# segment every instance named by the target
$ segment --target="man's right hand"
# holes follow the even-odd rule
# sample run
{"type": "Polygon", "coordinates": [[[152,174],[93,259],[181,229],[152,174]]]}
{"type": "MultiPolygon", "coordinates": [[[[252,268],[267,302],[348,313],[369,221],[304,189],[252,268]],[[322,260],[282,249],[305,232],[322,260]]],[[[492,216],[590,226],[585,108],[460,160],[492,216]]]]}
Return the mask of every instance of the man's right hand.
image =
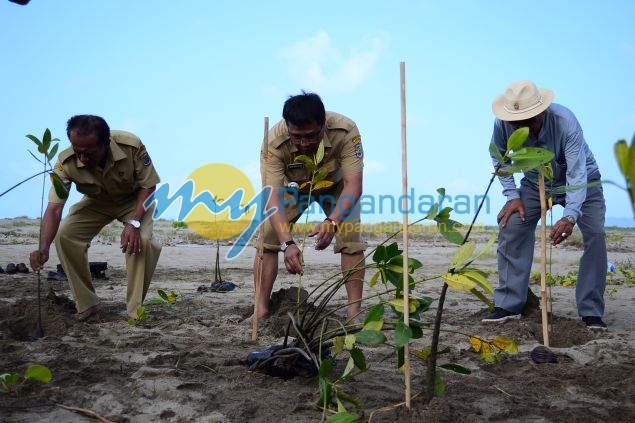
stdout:
{"type": "Polygon", "coordinates": [[[497,222],[503,227],[505,227],[510,216],[516,212],[520,214],[521,221],[525,222],[525,212],[524,205],[521,199],[517,198],[508,201],[503,207],[497,216],[497,222]]]}
{"type": "Polygon", "coordinates": [[[303,268],[301,256],[301,252],[299,248],[296,244],[294,244],[287,247],[287,249],[283,252],[284,256],[284,260],[285,266],[288,272],[292,274],[303,274],[303,268]]]}
{"type": "Polygon", "coordinates": [[[42,269],[44,264],[49,260],[49,254],[48,250],[42,251],[37,250],[32,252],[31,252],[29,257],[30,261],[30,265],[34,272],[38,272],[42,269]]]}

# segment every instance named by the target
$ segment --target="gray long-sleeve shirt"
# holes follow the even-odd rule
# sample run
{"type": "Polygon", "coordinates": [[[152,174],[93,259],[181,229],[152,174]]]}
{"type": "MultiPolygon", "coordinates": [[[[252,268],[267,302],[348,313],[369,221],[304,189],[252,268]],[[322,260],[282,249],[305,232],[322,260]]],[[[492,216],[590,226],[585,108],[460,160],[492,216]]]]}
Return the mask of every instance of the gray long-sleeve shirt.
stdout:
{"type": "MultiPolygon", "coordinates": [[[[553,188],[569,187],[566,191],[564,211],[563,216],[571,215],[577,220],[581,215],[581,207],[586,198],[586,184],[591,181],[600,180],[600,174],[599,169],[594,157],[585,140],[582,129],[574,114],[564,106],[553,103],[544,112],[543,124],[537,139],[529,137],[523,146],[530,147],[541,147],[552,151],[555,155],[552,164],[554,172],[553,188]]],[[[494,125],[492,141],[498,148],[501,154],[505,153],[507,141],[514,129],[510,123],[496,119],[494,125]]],[[[520,198],[514,175],[499,177],[506,200],[520,198]]],[[[525,178],[533,184],[537,184],[538,175],[536,171],[525,172],[525,178]]],[[[497,160],[493,157],[494,165],[498,164],[497,160]]]]}

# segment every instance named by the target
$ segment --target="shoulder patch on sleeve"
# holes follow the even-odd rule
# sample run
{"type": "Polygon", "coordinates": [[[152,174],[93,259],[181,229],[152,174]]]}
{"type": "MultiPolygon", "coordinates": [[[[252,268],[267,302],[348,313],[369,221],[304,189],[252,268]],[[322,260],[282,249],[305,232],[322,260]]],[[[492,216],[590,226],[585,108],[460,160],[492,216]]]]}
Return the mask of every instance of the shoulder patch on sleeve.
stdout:
{"type": "Polygon", "coordinates": [[[153,163],[152,162],[150,157],[144,145],[142,144],[137,153],[136,156],[143,164],[144,166],[148,166],[153,163]]]}
{"type": "Polygon", "coordinates": [[[361,143],[361,135],[357,135],[352,138],[352,143],[355,145],[361,143]]]}
{"type": "Polygon", "coordinates": [[[363,149],[361,141],[361,136],[358,142],[354,144],[354,148],[355,156],[358,158],[363,158],[363,149]]]}

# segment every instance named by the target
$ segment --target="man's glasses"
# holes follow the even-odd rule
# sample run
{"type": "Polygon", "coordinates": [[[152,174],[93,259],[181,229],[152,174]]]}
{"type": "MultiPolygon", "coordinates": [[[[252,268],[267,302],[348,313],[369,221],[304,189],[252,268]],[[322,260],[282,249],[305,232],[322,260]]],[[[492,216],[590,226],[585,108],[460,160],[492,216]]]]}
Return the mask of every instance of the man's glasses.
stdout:
{"type": "Polygon", "coordinates": [[[296,144],[301,144],[303,141],[309,144],[317,144],[322,140],[322,136],[323,124],[318,130],[307,134],[297,134],[289,133],[289,137],[292,142],[296,144]]]}

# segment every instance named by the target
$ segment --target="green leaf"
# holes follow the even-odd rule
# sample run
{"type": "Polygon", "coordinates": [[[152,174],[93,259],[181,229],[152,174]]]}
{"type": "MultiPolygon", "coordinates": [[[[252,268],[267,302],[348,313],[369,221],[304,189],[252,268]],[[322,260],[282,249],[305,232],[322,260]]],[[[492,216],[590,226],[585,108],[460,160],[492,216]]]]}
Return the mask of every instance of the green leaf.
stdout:
{"type": "Polygon", "coordinates": [[[469,375],[472,371],[467,368],[456,364],[450,363],[446,363],[448,364],[443,364],[439,366],[439,367],[461,374],[469,375]]]}
{"type": "Polygon", "coordinates": [[[490,143],[489,150],[490,154],[499,164],[503,164],[505,160],[497,147],[494,142],[490,143]]]}
{"type": "Polygon", "coordinates": [[[320,168],[313,174],[312,179],[313,182],[316,183],[325,179],[328,174],[328,169],[324,168],[320,168]]]}
{"type": "Polygon", "coordinates": [[[55,156],[58,150],[59,144],[55,144],[51,150],[47,155],[47,158],[49,162],[51,162],[55,156]]]}
{"type": "MultiPolygon", "coordinates": [[[[418,260],[413,258],[409,258],[408,261],[408,273],[412,273],[417,269],[421,268],[424,265],[418,260]]],[[[397,255],[399,256],[392,257],[388,262],[389,264],[396,265],[402,268],[403,270],[403,255],[397,255]]]]}
{"type": "Polygon", "coordinates": [[[350,350],[350,354],[354,362],[355,366],[359,369],[363,371],[367,370],[367,365],[366,360],[364,354],[362,350],[358,348],[354,348],[350,350]]]}
{"type": "Polygon", "coordinates": [[[300,155],[295,158],[295,162],[300,162],[304,164],[307,169],[312,173],[316,172],[317,167],[316,166],[311,158],[305,155],[300,155]]]}
{"type": "Polygon", "coordinates": [[[349,357],[349,358],[345,367],[342,373],[342,377],[345,378],[349,375],[354,368],[355,366],[354,361],[352,357],[349,357]]]}
{"type": "Polygon", "coordinates": [[[324,156],[324,143],[325,142],[321,141],[318,147],[315,158],[315,162],[318,166],[323,160],[324,156]]]}
{"type": "Polygon", "coordinates": [[[413,334],[411,328],[407,326],[401,321],[395,325],[395,344],[400,347],[408,343],[408,342],[412,337],[413,334]]]}
{"type": "Polygon", "coordinates": [[[387,260],[387,249],[384,245],[380,245],[376,247],[376,248],[372,258],[375,263],[379,263],[383,262],[387,260]]]}
{"type": "MultiPolygon", "coordinates": [[[[397,297],[399,298],[392,299],[386,302],[388,304],[394,308],[398,313],[404,313],[404,302],[403,297],[397,297]]],[[[409,298],[409,312],[412,313],[416,311],[419,305],[419,301],[415,298],[409,298]]]]}
{"type": "MultiPolygon", "coordinates": [[[[336,393],[336,398],[337,396],[338,400],[344,401],[354,405],[357,408],[361,408],[361,404],[356,398],[349,394],[343,391],[339,390],[336,393]]],[[[343,411],[345,410],[341,410],[339,411],[343,411]]]]}
{"type": "Polygon", "coordinates": [[[168,296],[166,292],[164,290],[160,289],[157,292],[160,297],[165,301],[167,302],[168,300],[168,296]]]}
{"type": "Polygon", "coordinates": [[[381,321],[383,317],[384,313],[384,307],[383,303],[378,303],[369,310],[366,315],[364,322],[366,324],[370,322],[377,321],[381,321]]]}
{"type": "Polygon", "coordinates": [[[14,385],[18,383],[20,379],[20,375],[15,373],[6,373],[1,375],[0,376],[0,381],[4,382],[7,386],[9,386],[14,385]]]}
{"type": "Polygon", "coordinates": [[[328,188],[335,184],[331,181],[323,180],[318,182],[313,186],[314,191],[315,190],[323,189],[328,188]]]}
{"type": "Polygon", "coordinates": [[[454,229],[458,227],[462,227],[460,223],[450,219],[439,219],[438,217],[434,219],[437,223],[437,228],[444,238],[450,242],[459,245],[463,243],[464,239],[463,234],[454,229]]]}
{"type": "Polygon", "coordinates": [[[332,384],[324,377],[319,377],[319,391],[320,395],[319,402],[316,404],[320,407],[329,407],[332,403],[332,384]]]}
{"type": "Polygon", "coordinates": [[[160,305],[164,303],[165,301],[159,298],[153,298],[146,301],[145,302],[146,305],[160,305]]]}
{"type": "Polygon", "coordinates": [[[350,423],[358,421],[360,417],[356,414],[355,413],[343,412],[339,412],[325,420],[325,423],[350,423]]]}
{"type": "Polygon", "coordinates": [[[50,132],[49,128],[46,128],[43,135],[42,141],[42,145],[45,146],[45,151],[49,149],[48,148],[52,140],[51,132],[50,132]]]}
{"type": "Polygon", "coordinates": [[[470,263],[476,260],[482,256],[484,254],[489,251],[489,250],[497,239],[497,234],[493,234],[485,245],[475,254],[470,262],[470,263]]]}
{"type": "Polygon", "coordinates": [[[628,143],[624,140],[620,140],[614,144],[614,152],[618,165],[623,176],[627,176],[628,172],[629,163],[628,150],[628,143]]]}
{"type": "Polygon", "coordinates": [[[508,139],[507,144],[507,151],[515,151],[520,148],[524,144],[527,139],[529,135],[529,127],[521,127],[516,130],[512,133],[508,139]]]}
{"type": "Polygon", "coordinates": [[[436,397],[443,398],[445,395],[445,385],[441,376],[437,373],[435,376],[435,386],[434,388],[436,397]]]}
{"type": "Polygon", "coordinates": [[[25,372],[25,379],[30,380],[34,380],[43,383],[49,383],[52,378],[52,373],[48,367],[41,365],[37,364],[29,366],[25,372]]]}
{"type": "Polygon", "coordinates": [[[494,305],[492,301],[482,293],[475,288],[474,288],[469,291],[485,304],[487,305],[490,310],[494,310],[494,305]]]}
{"type": "Polygon", "coordinates": [[[493,288],[487,279],[485,273],[477,269],[467,268],[460,273],[472,280],[478,285],[486,292],[493,295],[493,288]]]}
{"type": "Polygon", "coordinates": [[[69,192],[67,187],[57,173],[52,172],[48,174],[57,196],[61,199],[67,199],[69,195],[69,192]]]}
{"type": "Polygon", "coordinates": [[[459,291],[463,291],[468,292],[475,287],[475,283],[470,279],[463,275],[459,274],[454,274],[448,273],[442,276],[443,280],[453,289],[459,291]]]}
{"type": "Polygon", "coordinates": [[[635,207],[635,136],[634,136],[629,149],[628,167],[626,177],[627,184],[630,189],[630,195],[631,201],[633,204],[634,209],[635,207]]]}
{"type": "Polygon", "coordinates": [[[350,350],[354,348],[356,339],[354,334],[346,334],[344,338],[344,345],[347,350],[350,350]]]}
{"type": "Polygon", "coordinates": [[[382,344],[386,342],[386,338],[383,332],[374,330],[363,330],[355,334],[356,341],[361,344],[368,345],[378,345],[382,344]]]}
{"type": "Polygon", "coordinates": [[[326,359],[328,360],[322,360],[322,361],[318,370],[318,374],[320,378],[325,378],[332,374],[334,367],[333,363],[331,359],[326,359]]]}
{"type": "Polygon", "coordinates": [[[33,135],[29,134],[25,136],[30,139],[32,141],[38,146],[38,151],[39,149],[39,148],[42,144],[42,142],[36,137],[33,135]]]}
{"type": "Polygon", "coordinates": [[[472,255],[476,248],[476,243],[473,241],[468,241],[459,247],[455,253],[450,263],[449,268],[451,270],[453,270],[467,262],[472,255]]]}
{"type": "Polygon", "coordinates": [[[363,325],[363,330],[374,330],[381,331],[383,327],[384,323],[383,319],[378,321],[371,321],[363,325]]]}
{"type": "Polygon", "coordinates": [[[379,278],[381,272],[377,271],[372,277],[370,281],[370,286],[371,288],[375,286],[379,278]]]}

